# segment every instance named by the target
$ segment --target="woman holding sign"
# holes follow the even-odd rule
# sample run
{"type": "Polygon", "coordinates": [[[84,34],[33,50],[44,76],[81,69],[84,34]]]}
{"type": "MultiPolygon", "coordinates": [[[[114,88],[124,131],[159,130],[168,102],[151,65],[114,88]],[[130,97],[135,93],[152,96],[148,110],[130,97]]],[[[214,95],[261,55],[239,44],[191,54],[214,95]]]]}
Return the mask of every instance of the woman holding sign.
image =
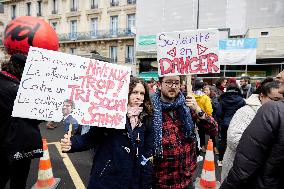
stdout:
{"type": "Polygon", "coordinates": [[[151,188],[153,144],[152,127],[151,115],[153,110],[149,95],[149,91],[145,82],[134,77],[132,77],[130,81],[128,98],[129,98],[128,104],[126,125],[124,130],[95,127],[91,128],[89,132],[80,136],[73,136],[70,141],[69,135],[64,135],[64,139],[61,139],[61,147],[63,152],[77,152],[87,150],[96,147],[90,180],[87,188],[106,189],[122,188],[129,189],[151,188]]]}

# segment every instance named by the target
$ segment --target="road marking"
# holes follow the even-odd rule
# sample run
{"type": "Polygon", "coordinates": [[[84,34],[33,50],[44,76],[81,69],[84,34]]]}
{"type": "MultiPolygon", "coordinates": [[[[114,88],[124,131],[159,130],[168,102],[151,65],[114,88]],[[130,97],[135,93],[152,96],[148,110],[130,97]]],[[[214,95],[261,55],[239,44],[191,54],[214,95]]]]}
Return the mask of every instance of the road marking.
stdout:
{"type": "Polygon", "coordinates": [[[51,142],[53,143],[48,143],[48,145],[55,145],[59,153],[63,159],[63,161],[71,177],[76,188],[77,189],[81,189],[86,188],[77,171],[76,170],[69,157],[67,154],[68,153],[62,153],[60,143],[58,142],[51,142]]]}

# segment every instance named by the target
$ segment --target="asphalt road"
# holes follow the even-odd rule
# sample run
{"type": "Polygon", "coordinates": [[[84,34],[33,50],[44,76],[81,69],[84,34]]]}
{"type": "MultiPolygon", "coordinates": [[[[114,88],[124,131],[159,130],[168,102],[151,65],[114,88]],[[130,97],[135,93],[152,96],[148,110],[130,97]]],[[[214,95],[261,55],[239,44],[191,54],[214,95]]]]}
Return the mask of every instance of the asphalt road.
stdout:
{"type": "MultiPolygon", "coordinates": [[[[82,189],[86,187],[88,183],[89,175],[92,164],[92,160],[93,152],[92,150],[83,152],[79,152],[68,155],[73,165],[74,165],[75,171],[70,170],[70,166],[66,166],[55,144],[58,143],[64,134],[64,128],[57,128],[53,130],[47,129],[44,124],[40,125],[42,137],[47,139],[48,145],[49,154],[52,166],[53,172],[53,177],[61,179],[59,184],[57,188],[60,189],[75,189],[77,184],[77,189],[82,189]],[[77,172],[79,177],[75,178],[70,176],[75,174],[73,172],[77,172]]],[[[29,189],[36,183],[38,175],[39,159],[32,161],[30,172],[27,183],[27,189],[29,189]]],[[[200,177],[202,169],[203,162],[199,162],[197,170],[196,170],[194,178],[200,177]]],[[[219,182],[220,180],[220,173],[221,169],[216,164],[215,169],[216,167],[216,177],[219,182]]],[[[215,163],[217,160],[217,156],[215,156],[215,163]]],[[[9,187],[4,188],[8,189],[9,187]]]]}

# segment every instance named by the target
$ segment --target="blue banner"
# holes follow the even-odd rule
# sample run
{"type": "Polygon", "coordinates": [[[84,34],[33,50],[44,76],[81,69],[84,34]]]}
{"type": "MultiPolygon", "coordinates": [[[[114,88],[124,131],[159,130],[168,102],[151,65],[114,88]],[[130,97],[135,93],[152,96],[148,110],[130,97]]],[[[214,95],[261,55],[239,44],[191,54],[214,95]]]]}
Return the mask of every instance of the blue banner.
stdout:
{"type": "Polygon", "coordinates": [[[255,38],[242,38],[238,39],[235,39],[219,40],[219,50],[223,50],[240,49],[256,49],[257,47],[257,39],[255,38]]]}

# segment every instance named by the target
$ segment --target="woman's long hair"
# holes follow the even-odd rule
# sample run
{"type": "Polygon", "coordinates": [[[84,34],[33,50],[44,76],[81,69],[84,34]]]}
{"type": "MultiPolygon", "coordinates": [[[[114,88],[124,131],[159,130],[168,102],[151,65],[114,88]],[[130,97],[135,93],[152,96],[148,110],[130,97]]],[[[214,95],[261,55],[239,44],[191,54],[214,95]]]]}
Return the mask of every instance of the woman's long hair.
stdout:
{"type": "Polygon", "coordinates": [[[143,104],[143,110],[150,115],[154,114],[153,113],[153,108],[149,93],[148,85],[141,79],[135,77],[131,77],[130,80],[129,89],[128,98],[129,98],[131,93],[138,83],[142,84],[144,86],[145,92],[143,104]]]}

